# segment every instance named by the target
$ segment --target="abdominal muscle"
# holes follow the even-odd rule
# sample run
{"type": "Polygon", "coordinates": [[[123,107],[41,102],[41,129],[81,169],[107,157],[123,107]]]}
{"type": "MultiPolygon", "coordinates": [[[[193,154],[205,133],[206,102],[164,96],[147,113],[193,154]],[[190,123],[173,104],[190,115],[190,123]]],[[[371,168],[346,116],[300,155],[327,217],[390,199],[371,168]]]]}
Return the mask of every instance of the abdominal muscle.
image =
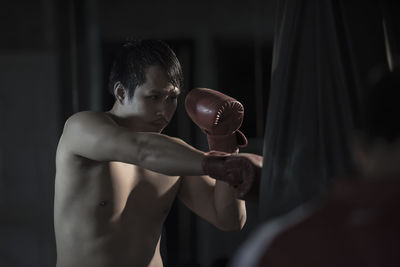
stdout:
{"type": "MultiPolygon", "coordinates": [[[[87,177],[79,177],[72,175],[74,171],[70,163],[68,170],[58,172],[64,175],[56,175],[56,188],[54,209],[57,252],[57,267],[82,266],[89,267],[93,266],[100,267],[150,266],[155,267],[162,266],[162,262],[159,249],[162,226],[179,187],[178,178],[165,176],[124,163],[104,163],[93,166],[85,166],[86,170],[81,169],[75,173],[83,174],[87,177]]],[[[58,170],[62,170],[62,166],[58,166],[58,170]]]]}
{"type": "Polygon", "coordinates": [[[110,233],[105,233],[101,236],[80,235],[80,236],[64,234],[60,231],[57,239],[63,241],[57,242],[57,267],[72,266],[85,266],[89,267],[94,266],[98,267],[119,266],[162,266],[162,263],[159,251],[160,235],[160,231],[156,231],[150,227],[145,228],[141,227],[137,232],[126,228],[122,227],[115,230],[110,230],[110,233]]]}

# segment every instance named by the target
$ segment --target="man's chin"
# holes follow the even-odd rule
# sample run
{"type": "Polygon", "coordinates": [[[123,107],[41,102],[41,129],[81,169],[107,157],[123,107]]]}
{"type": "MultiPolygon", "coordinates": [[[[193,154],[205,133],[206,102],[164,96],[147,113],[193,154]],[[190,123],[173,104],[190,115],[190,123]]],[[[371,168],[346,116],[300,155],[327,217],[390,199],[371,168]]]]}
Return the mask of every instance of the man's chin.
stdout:
{"type": "Polygon", "coordinates": [[[161,128],[156,132],[161,133],[166,127],[165,125],[164,127],[161,128]]]}
{"type": "Polygon", "coordinates": [[[164,129],[166,126],[163,127],[159,126],[151,126],[153,127],[148,127],[147,132],[161,133],[164,129]]]}

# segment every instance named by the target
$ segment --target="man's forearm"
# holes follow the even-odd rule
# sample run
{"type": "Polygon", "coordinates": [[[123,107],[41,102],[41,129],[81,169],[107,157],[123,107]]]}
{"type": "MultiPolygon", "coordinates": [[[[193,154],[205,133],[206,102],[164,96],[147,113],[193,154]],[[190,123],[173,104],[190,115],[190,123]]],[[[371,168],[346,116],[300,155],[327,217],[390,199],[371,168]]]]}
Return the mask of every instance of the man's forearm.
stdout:
{"type": "Polygon", "coordinates": [[[131,141],[137,149],[135,156],[129,150],[126,156],[128,161],[141,167],[168,175],[203,175],[204,172],[201,164],[205,153],[194,148],[178,138],[173,138],[162,134],[144,133],[138,133],[131,136],[132,140],[131,141]]]}
{"type": "Polygon", "coordinates": [[[222,229],[229,231],[238,230],[242,229],[246,221],[246,212],[245,201],[236,198],[235,189],[226,183],[218,180],[217,179],[214,191],[214,203],[217,214],[219,224],[222,229]]]}

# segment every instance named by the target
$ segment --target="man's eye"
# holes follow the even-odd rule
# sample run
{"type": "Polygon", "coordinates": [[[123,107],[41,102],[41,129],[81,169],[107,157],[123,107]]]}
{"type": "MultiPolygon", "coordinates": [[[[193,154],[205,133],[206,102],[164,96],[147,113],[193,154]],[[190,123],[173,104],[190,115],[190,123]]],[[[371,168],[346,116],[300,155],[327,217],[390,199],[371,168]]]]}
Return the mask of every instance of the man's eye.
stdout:
{"type": "Polygon", "coordinates": [[[147,97],[150,99],[153,100],[157,100],[161,97],[157,95],[152,95],[147,97]]]}
{"type": "Polygon", "coordinates": [[[171,95],[167,97],[169,98],[167,99],[171,100],[175,100],[179,97],[176,95],[171,95]]]}

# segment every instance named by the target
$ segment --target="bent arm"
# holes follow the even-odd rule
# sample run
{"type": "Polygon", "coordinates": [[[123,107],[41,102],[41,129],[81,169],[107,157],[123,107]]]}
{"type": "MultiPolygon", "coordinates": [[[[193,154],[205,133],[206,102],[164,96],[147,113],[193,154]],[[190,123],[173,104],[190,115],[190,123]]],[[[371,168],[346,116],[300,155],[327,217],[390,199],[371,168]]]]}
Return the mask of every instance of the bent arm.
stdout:
{"type": "Polygon", "coordinates": [[[61,140],[64,148],[72,154],[98,161],[118,161],[137,165],[141,167],[167,175],[200,175],[204,174],[202,169],[201,162],[204,157],[204,153],[192,147],[178,138],[173,138],[162,134],[143,132],[133,132],[126,128],[121,127],[103,113],[87,111],[75,114],[67,120],[61,140]]]}
{"type": "Polygon", "coordinates": [[[234,189],[226,183],[221,181],[216,180],[207,176],[185,176],[183,178],[179,194],[179,198],[184,204],[201,217],[214,225],[221,230],[226,231],[233,231],[242,229],[246,221],[247,216],[246,213],[245,201],[237,199],[234,189]]]}
{"type": "Polygon", "coordinates": [[[216,180],[216,185],[214,191],[214,201],[220,223],[229,229],[234,230],[241,230],[244,226],[247,219],[246,206],[244,200],[237,199],[236,193],[233,187],[225,182],[216,180]]]}

